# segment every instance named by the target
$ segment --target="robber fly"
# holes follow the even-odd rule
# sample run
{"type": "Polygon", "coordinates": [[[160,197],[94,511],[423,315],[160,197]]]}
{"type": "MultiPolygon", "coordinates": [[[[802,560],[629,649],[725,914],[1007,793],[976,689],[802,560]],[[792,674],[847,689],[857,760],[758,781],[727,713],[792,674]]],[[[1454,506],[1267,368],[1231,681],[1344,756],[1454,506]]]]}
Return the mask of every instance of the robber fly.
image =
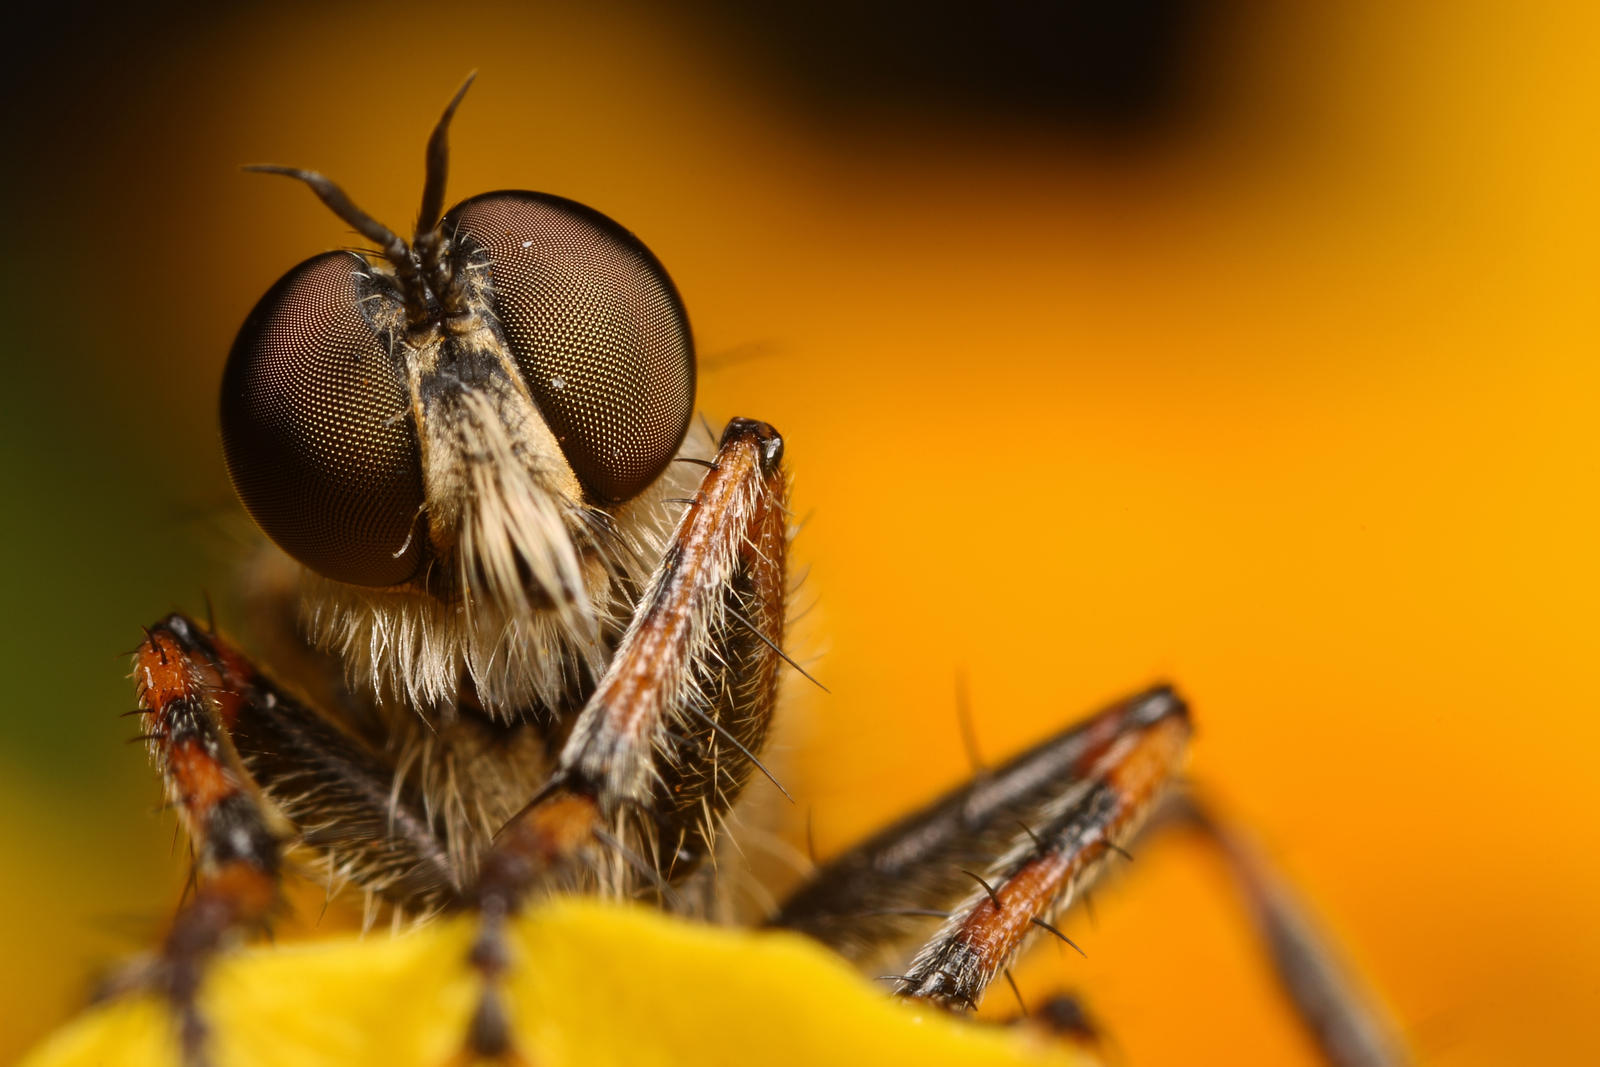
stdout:
{"type": "MultiPolygon", "coordinates": [[[[195,851],[196,886],[157,950],[125,983],[164,991],[177,1012],[186,1057],[202,1060],[207,1042],[195,994],[216,951],[278,909],[286,852],[310,857],[304,867],[408,916],[469,909],[480,923],[470,962],[486,979],[463,1045],[474,1056],[509,1056],[517,1041],[498,988],[508,964],[503,925],[526,901],[555,891],[652,898],[671,910],[699,911],[728,811],[760,764],[782,672],[794,665],[784,651],[789,518],[782,437],[766,423],[737,417],[715,439],[692,436],[696,365],[685,306],[663,266],[635,235],[597,211],[556,195],[510,190],[478,194],[446,210],[447,131],[466,84],[447,107],[428,144],[423,204],[410,242],[369,216],[320,173],[280,167],[253,168],[301,181],[375,249],[325,252],[294,267],[251,310],[227,359],[219,411],[228,470],[242,504],[263,532],[304,570],[297,604],[264,608],[255,629],[278,634],[278,677],[208,625],[178,614],[151,625],[134,661],[145,738],[195,851]]],[[[807,934],[855,960],[921,938],[896,984],[897,995],[960,1011],[975,1005],[1030,937],[1063,937],[1053,921],[1110,856],[1122,853],[1179,768],[1191,729],[1184,701],[1164,686],[1120,702],[963,786],[822,867],[766,921],[807,934]]],[[[1307,1012],[1347,1034],[1359,1030],[1312,980],[1307,1012]]]]}

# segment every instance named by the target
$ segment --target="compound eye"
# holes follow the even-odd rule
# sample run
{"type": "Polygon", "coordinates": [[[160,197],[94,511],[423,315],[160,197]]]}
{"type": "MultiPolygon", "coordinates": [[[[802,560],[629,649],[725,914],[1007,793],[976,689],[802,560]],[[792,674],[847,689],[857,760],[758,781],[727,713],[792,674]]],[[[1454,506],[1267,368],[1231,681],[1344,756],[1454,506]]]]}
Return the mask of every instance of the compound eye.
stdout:
{"type": "Polygon", "coordinates": [[[530,391],[584,488],[600,503],[619,503],[642,492],[672,459],[687,431],[694,401],[695,369],[692,343],[684,306],[663,267],[639,240],[603,214],[564,198],[520,190],[480,194],[455,207],[440,224],[443,233],[453,236],[457,271],[488,270],[490,300],[530,391]]]}
{"type": "Polygon", "coordinates": [[[293,269],[262,298],[241,328],[226,365],[221,398],[221,428],[228,470],[235,488],[250,515],[270,538],[304,565],[334,580],[365,586],[388,586],[408,581],[421,566],[426,535],[415,528],[424,499],[417,442],[406,389],[396,365],[363,309],[393,296],[373,289],[364,260],[349,253],[337,252],[316,256],[293,269]]]}

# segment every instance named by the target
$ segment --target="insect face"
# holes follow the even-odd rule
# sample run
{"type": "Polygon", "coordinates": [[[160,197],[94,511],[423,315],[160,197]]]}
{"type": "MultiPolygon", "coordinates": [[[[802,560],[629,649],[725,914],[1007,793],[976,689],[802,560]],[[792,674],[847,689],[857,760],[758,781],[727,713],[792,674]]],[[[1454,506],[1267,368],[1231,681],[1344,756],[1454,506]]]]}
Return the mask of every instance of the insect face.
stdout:
{"type": "Polygon", "coordinates": [[[626,508],[659,479],[685,437],[693,407],[696,371],[686,313],[666,270],[638,239],[603,214],[562,197],[520,190],[477,195],[440,215],[445,176],[444,134],[459,93],[430,143],[427,186],[417,233],[409,244],[358,210],[331,181],[311,172],[259,167],[301,179],[383,253],[327,252],[297,265],[262,298],[245,322],[227,360],[221,402],[222,433],[230,476],[250,515],[275,542],[321,579],[309,583],[308,617],[322,644],[346,651],[377,689],[428,707],[449,703],[465,668],[491,710],[553,698],[577,665],[598,668],[604,620],[618,613],[616,580],[637,584],[654,538],[626,508]],[[515,657],[532,635],[538,656],[515,657]]]}

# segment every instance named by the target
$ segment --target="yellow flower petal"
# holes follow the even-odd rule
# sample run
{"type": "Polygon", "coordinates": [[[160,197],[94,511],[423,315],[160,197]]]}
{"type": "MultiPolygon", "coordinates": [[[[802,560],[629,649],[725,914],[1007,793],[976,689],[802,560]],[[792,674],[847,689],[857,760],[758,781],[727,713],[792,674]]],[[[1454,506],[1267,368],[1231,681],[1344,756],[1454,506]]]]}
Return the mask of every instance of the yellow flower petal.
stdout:
{"type": "MultiPolygon", "coordinates": [[[[516,964],[508,989],[520,1051],[537,1067],[647,1067],[652,1064],[783,1065],[916,1063],[921,1067],[1025,1064],[1088,1067],[1096,1062],[1077,1050],[1027,1032],[970,1024],[936,1011],[895,1002],[820,947],[793,935],[752,933],[683,923],[646,910],[573,899],[554,901],[531,912],[511,928],[516,964]]],[[[474,930],[470,919],[453,919],[398,937],[348,938],[240,952],[217,964],[202,998],[217,1062],[225,1067],[310,1067],[378,1063],[391,1067],[442,1067],[458,1053],[480,983],[463,962],[474,930]]],[[[94,1010],[62,1029],[24,1061],[24,1067],[111,1067],[175,1061],[175,1046],[169,1017],[158,1002],[142,998],[94,1010]]]]}

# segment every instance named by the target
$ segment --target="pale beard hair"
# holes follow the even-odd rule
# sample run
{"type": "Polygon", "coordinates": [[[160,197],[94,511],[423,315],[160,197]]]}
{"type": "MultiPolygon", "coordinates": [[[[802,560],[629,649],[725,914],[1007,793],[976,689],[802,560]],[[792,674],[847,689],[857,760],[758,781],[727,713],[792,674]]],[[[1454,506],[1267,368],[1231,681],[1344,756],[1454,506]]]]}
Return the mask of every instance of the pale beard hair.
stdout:
{"type": "MultiPolygon", "coordinates": [[[[431,562],[430,568],[449,567],[452,596],[442,598],[422,588],[376,589],[347,585],[305,570],[301,620],[311,644],[337,655],[346,665],[350,685],[386,705],[401,702],[434,723],[453,717],[466,678],[486,711],[503,721],[558,706],[579,681],[598,678],[680,511],[663,499],[692,492],[692,466],[675,463],[640,496],[608,512],[574,501],[554,488],[548,458],[521,445],[506,424],[505,409],[486,396],[467,391],[454,424],[458,479],[451,488],[459,536],[450,558],[431,562]]],[[[704,457],[712,443],[702,434],[691,434],[678,454],[704,457]]]]}

